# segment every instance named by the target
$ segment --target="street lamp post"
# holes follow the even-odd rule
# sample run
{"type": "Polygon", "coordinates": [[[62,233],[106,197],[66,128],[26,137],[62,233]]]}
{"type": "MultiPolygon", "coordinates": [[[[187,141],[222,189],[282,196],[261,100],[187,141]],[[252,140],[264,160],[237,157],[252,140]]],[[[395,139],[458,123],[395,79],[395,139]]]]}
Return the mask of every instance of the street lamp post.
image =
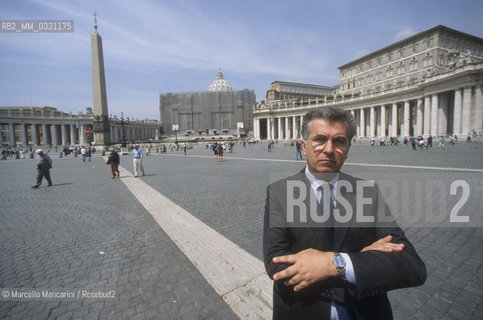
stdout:
{"type": "Polygon", "coordinates": [[[178,145],[177,136],[177,132],[179,128],[179,125],[177,124],[173,124],[172,127],[172,131],[176,132],[175,133],[175,144],[178,145]]]}
{"type": "Polygon", "coordinates": [[[121,147],[125,147],[127,146],[126,142],[125,125],[128,124],[129,121],[124,119],[123,114],[123,112],[121,112],[121,117],[119,121],[118,119],[118,124],[122,125],[121,126],[122,138],[122,142],[121,147]]]}

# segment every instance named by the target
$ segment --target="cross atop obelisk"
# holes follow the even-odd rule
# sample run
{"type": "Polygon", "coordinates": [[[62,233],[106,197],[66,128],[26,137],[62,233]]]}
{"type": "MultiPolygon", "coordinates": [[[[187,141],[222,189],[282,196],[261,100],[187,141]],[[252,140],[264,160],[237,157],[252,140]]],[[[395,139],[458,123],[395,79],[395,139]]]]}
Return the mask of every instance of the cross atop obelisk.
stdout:
{"type": "Polygon", "coordinates": [[[94,139],[96,144],[104,145],[110,143],[110,128],[108,120],[108,113],[107,98],[105,80],[104,64],[103,59],[102,38],[97,32],[97,13],[94,13],[94,31],[91,36],[92,58],[92,75],[93,97],[94,130],[94,139]]]}
{"type": "Polygon", "coordinates": [[[95,11],[93,15],[94,17],[94,28],[97,33],[97,15],[98,15],[95,11]]]}

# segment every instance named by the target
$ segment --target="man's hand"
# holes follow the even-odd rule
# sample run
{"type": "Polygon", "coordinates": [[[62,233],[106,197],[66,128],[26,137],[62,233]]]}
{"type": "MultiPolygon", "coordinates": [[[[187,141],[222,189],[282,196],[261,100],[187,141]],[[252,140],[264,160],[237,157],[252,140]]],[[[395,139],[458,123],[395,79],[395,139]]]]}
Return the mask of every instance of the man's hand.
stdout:
{"type": "Polygon", "coordinates": [[[307,249],[296,254],[272,258],[274,263],[292,264],[289,267],[275,274],[272,279],[277,280],[291,278],[284,282],[285,285],[290,286],[294,286],[294,291],[299,291],[316,282],[337,276],[337,271],[333,262],[334,252],[324,252],[313,249],[307,249]]]}
{"type": "Polygon", "coordinates": [[[404,244],[401,244],[391,243],[392,239],[392,235],[389,235],[383,238],[382,238],[368,246],[364,247],[360,252],[364,252],[372,250],[383,252],[400,252],[404,249],[404,244]]]}

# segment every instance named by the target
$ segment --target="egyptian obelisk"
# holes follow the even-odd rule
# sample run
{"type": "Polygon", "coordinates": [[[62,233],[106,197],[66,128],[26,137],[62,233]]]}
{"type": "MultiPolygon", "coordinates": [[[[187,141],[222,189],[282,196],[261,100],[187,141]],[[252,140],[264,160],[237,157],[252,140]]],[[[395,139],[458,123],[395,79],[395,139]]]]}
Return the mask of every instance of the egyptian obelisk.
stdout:
{"type": "Polygon", "coordinates": [[[104,145],[110,143],[110,129],[108,117],[108,111],[105,78],[102,43],[102,38],[97,32],[97,14],[94,12],[94,20],[95,22],[94,27],[95,31],[91,34],[92,60],[92,75],[93,97],[94,130],[94,141],[96,145],[104,145]]]}

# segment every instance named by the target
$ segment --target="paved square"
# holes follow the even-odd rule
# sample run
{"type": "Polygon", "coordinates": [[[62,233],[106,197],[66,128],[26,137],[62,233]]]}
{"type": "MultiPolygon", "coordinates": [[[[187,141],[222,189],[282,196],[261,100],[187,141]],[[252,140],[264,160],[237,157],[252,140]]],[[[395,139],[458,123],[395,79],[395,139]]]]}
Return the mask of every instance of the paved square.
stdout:
{"type": "MultiPolygon", "coordinates": [[[[121,318],[201,319],[238,318],[200,274],[197,269],[165,234],[118,179],[111,180],[109,171],[102,158],[96,155],[91,163],[84,163],[78,158],[54,158],[52,176],[55,187],[31,190],[35,175],[33,160],[9,160],[0,162],[0,185],[3,191],[0,233],[0,288],[86,288],[94,290],[116,290],[115,299],[59,301],[1,301],[0,317],[31,318],[121,318]]],[[[278,143],[271,153],[267,152],[266,144],[243,147],[237,144],[232,154],[225,154],[224,162],[215,162],[212,153],[203,146],[197,146],[185,156],[181,152],[164,155],[152,154],[144,160],[146,175],[140,179],[256,258],[262,259],[261,235],[266,186],[272,181],[292,174],[304,168],[304,161],[295,161],[295,149],[278,143]]],[[[482,296],[481,251],[483,236],[480,228],[439,226],[419,221],[402,225],[428,267],[428,279],[423,287],[392,291],[390,296],[396,319],[478,319],[482,317],[481,300],[482,296]]],[[[475,143],[461,143],[442,150],[413,151],[406,147],[373,147],[357,144],[352,147],[344,171],[362,178],[393,182],[405,186],[399,196],[387,200],[395,209],[407,204],[411,211],[419,208],[417,203],[398,203],[398,199],[411,199],[407,186],[434,186],[427,181],[443,184],[447,208],[432,207],[446,213],[458,203],[459,195],[449,195],[449,186],[456,180],[467,181],[471,191],[470,197],[458,213],[481,223],[481,183],[483,175],[483,147],[475,143]],[[464,172],[443,168],[471,169],[464,172]]],[[[132,161],[124,155],[120,164],[131,171],[132,161]]],[[[431,193],[425,205],[432,205],[440,200],[431,193]]],[[[121,171],[121,176],[133,174],[121,171]]]]}

